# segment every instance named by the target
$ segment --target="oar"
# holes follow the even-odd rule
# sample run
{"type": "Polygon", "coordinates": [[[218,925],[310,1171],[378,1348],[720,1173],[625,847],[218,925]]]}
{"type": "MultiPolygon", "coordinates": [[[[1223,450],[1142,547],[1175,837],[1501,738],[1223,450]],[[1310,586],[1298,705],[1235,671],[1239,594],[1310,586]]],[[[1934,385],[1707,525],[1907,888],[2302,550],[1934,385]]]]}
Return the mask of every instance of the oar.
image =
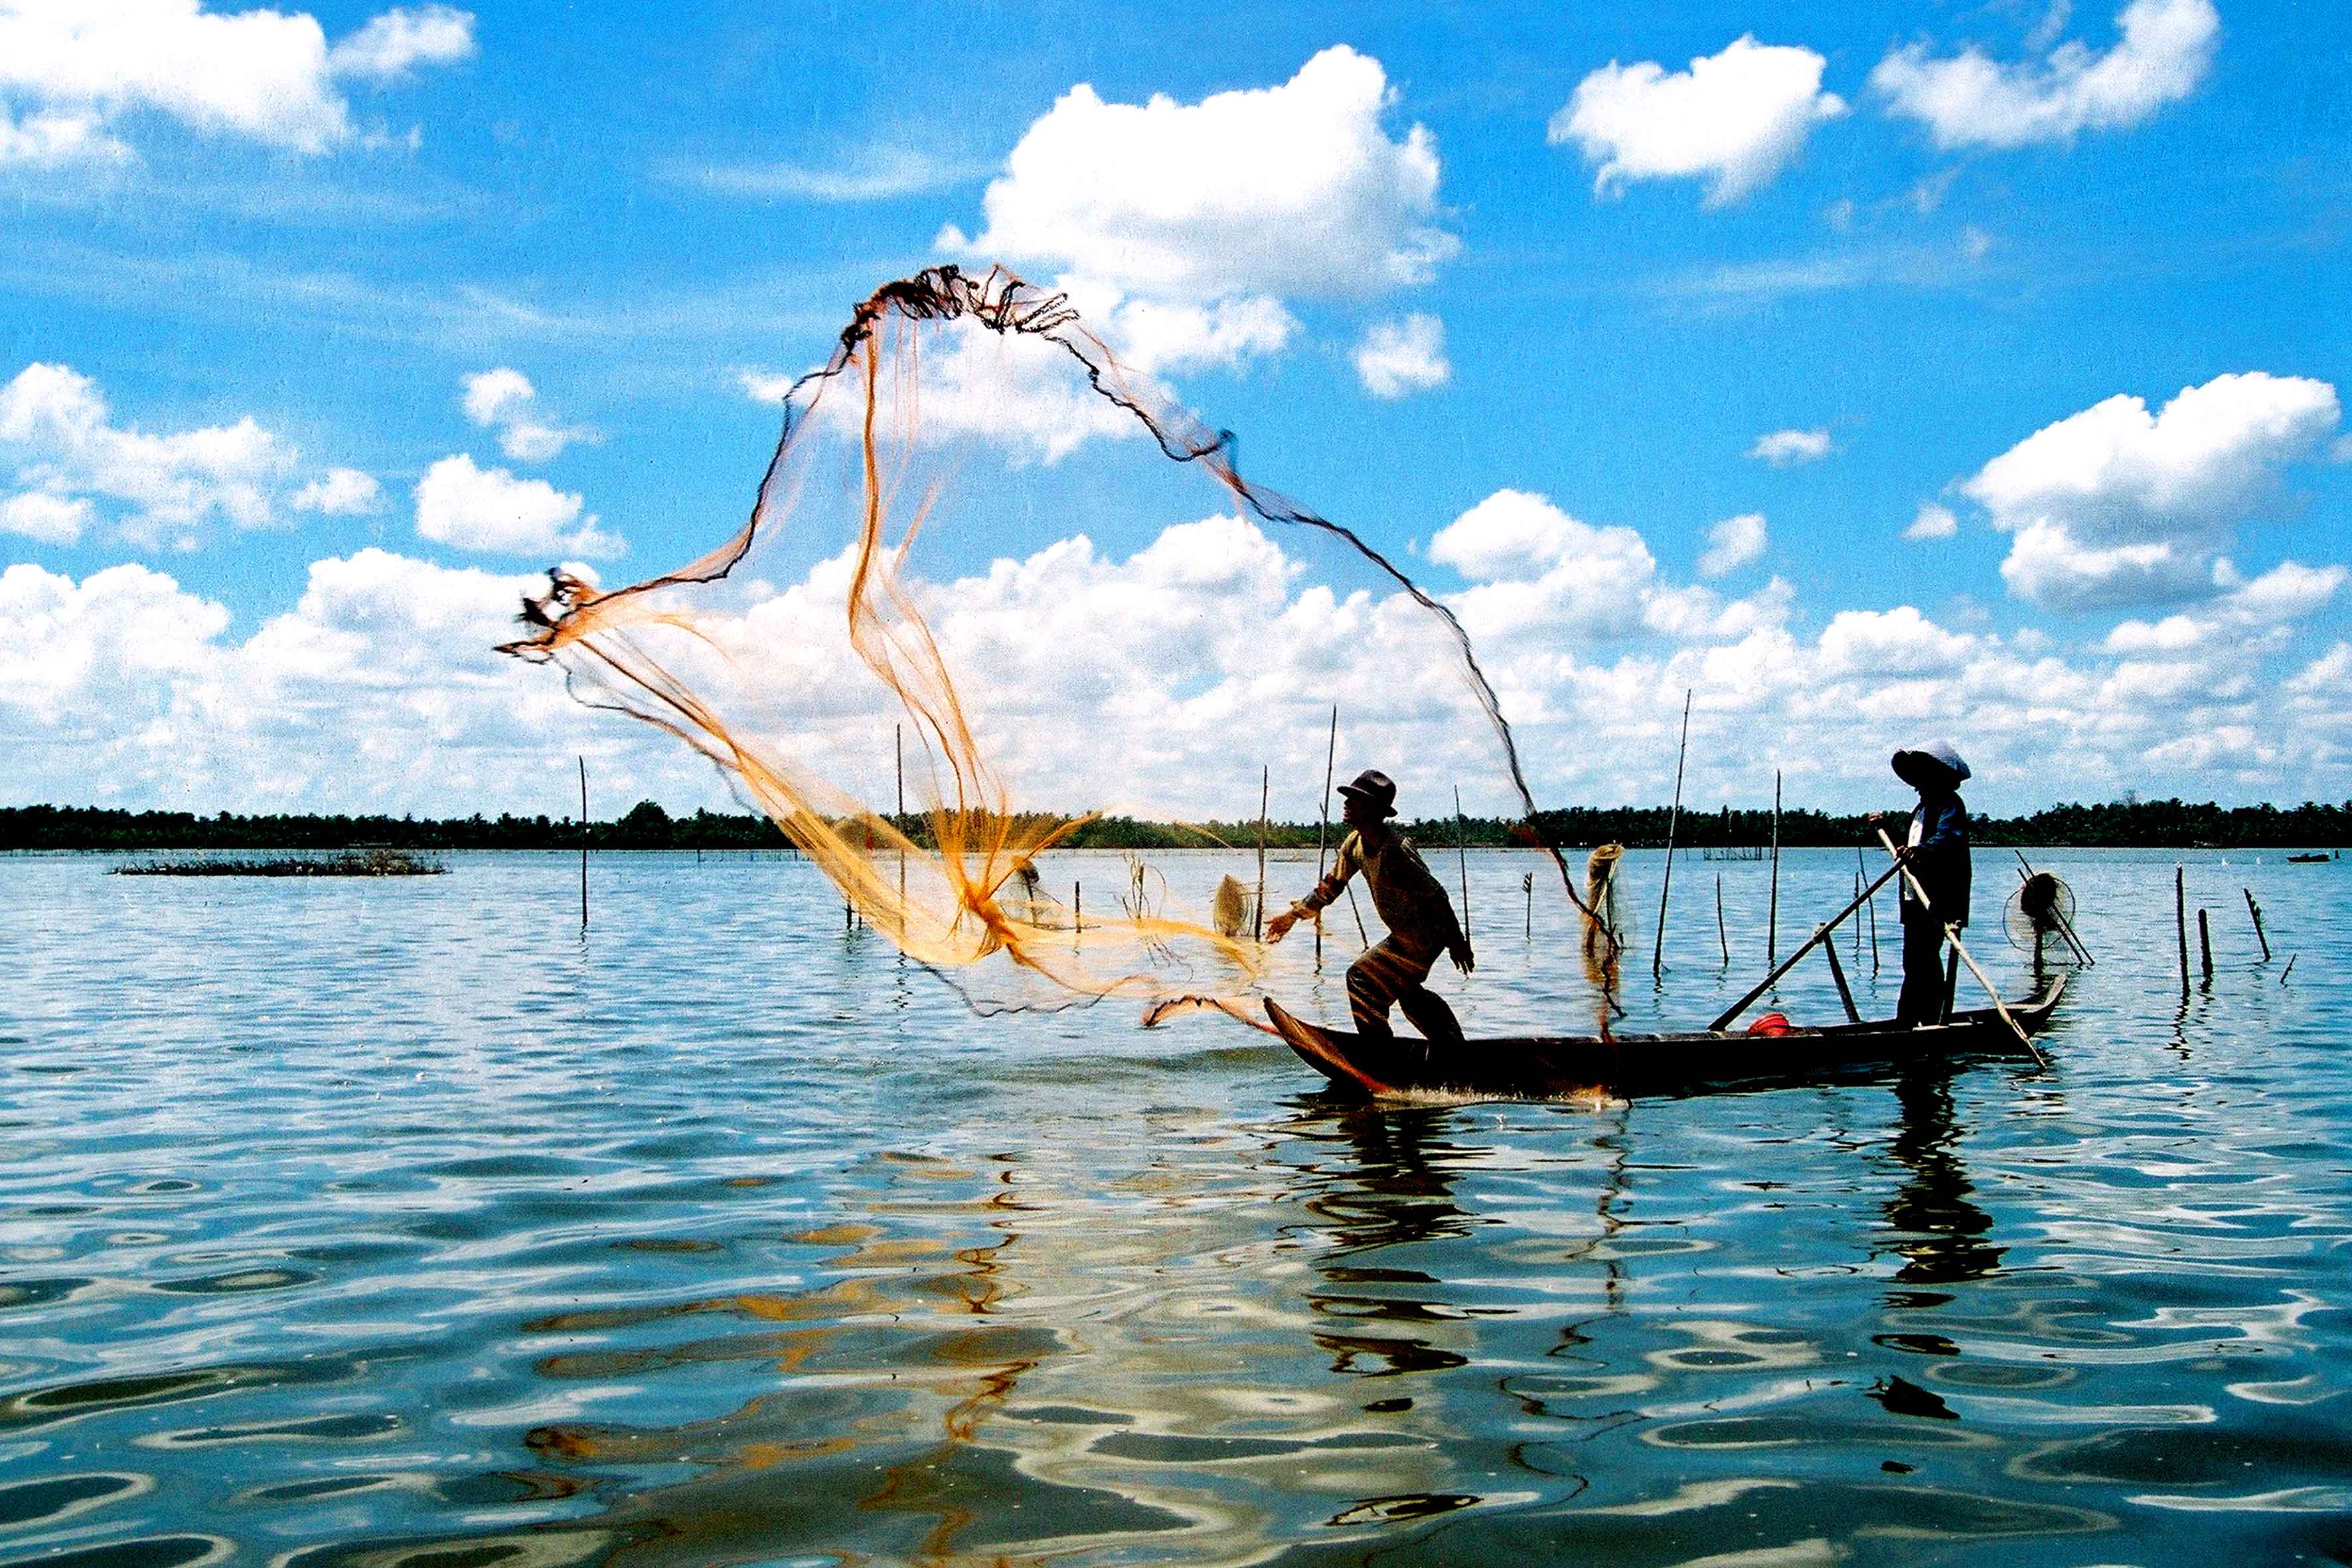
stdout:
{"type": "Polygon", "coordinates": [[[1710,1032],[1724,1030],[1742,1012],[1759,998],[1815,946],[1819,944],[1848,917],[1863,906],[1877,889],[1895,876],[1900,867],[1891,867],[1785,960],[1780,963],[1765,978],[1707,1026],[1710,1032]]]}
{"type": "MultiPolygon", "coordinates": [[[[1998,1016],[2013,1031],[2040,1067],[2048,1068],[2046,1058],[2010,1013],[1993,984],[1961,943],[1956,925],[1945,921],[1943,930],[1955,952],[1966,964],[1986,991],[1998,1016]]],[[[1925,889],[1904,862],[1891,837],[1882,826],[1876,834],[1925,910],[1932,913],[1934,906],[1925,889]]]]}

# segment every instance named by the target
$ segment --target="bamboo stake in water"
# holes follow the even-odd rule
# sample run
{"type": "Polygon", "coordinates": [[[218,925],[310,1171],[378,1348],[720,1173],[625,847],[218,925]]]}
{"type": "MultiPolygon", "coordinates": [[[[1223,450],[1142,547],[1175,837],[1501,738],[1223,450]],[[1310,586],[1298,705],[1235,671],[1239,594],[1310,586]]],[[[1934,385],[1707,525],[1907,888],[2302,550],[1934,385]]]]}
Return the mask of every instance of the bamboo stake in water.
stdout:
{"type": "Polygon", "coordinates": [[[1531,872],[1523,874],[1522,887],[1526,899],[1526,938],[1530,941],[1532,936],[1532,891],[1535,875],[1531,872]]]}
{"type": "Polygon", "coordinates": [[[2208,912],[2204,907],[2199,909],[2199,921],[2202,979],[2210,986],[2212,977],[2213,968],[2208,912]]]}
{"type": "Polygon", "coordinates": [[[1768,963],[1774,962],[1777,954],[1778,875],[1781,784],[1780,770],[1775,769],[1775,797],[1771,822],[1770,876],[1770,893],[1768,918],[1768,963]]]}
{"type": "MultiPolygon", "coordinates": [[[[1325,859],[1328,821],[1328,805],[1333,784],[1336,758],[1336,733],[1339,708],[1335,702],[1332,710],[1327,751],[1327,770],[1326,787],[1321,799],[1318,826],[1317,882],[1318,887],[1325,874],[1325,859]]],[[[1322,913],[1318,909],[1315,917],[1314,951],[1316,965],[1319,973],[1322,961],[1322,913]]]]}
{"type": "Polygon", "coordinates": [[[1687,745],[1688,721],[1693,691],[1686,688],[1685,704],[1683,715],[1675,784],[1670,816],[1657,926],[1654,941],[1653,965],[1654,981],[1661,975],[1663,964],[1663,934],[1671,882],[1671,876],[1687,745]]]}
{"type": "Polygon", "coordinates": [[[581,923],[583,932],[589,924],[588,865],[588,827],[589,820],[584,754],[578,757],[581,800],[581,853],[580,868],[581,923]]]}
{"type": "Polygon", "coordinates": [[[1729,958],[1727,942],[1727,931],[1725,921],[1722,896],[1722,875],[1717,873],[1716,879],[1716,910],[1717,917],[1719,944],[1722,950],[1723,965],[1727,968],[1729,958]]]}
{"type": "Polygon", "coordinates": [[[2185,868],[2177,863],[2176,869],[2176,922],[2181,995],[2185,1001],[2189,997],[2190,988],[2185,913],[2185,868]]]}
{"type": "Polygon", "coordinates": [[[2243,889],[2243,893],[2262,950],[2264,962],[2269,963],[2273,957],[2267,941],[2262,913],[2249,889],[2243,889]]]}
{"type": "MultiPolygon", "coordinates": [[[[894,726],[894,751],[897,771],[895,826],[902,838],[908,833],[904,800],[903,721],[894,726]]],[[[906,895],[907,866],[904,847],[898,853],[898,879],[902,922],[906,895]]]]}
{"type": "Polygon", "coordinates": [[[1263,910],[1265,896],[1267,816],[1270,800],[1270,764],[1262,765],[1262,802],[1257,840],[1257,879],[1255,911],[1255,939],[1263,942],[1265,921],[1263,910]]]}
{"type": "Polygon", "coordinates": [[[1462,900],[1461,925],[1465,942],[1469,940],[1471,929],[1469,897],[1466,872],[1466,819],[1463,815],[1458,785],[1454,790],[1457,818],[1457,853],[1462,900]]]}

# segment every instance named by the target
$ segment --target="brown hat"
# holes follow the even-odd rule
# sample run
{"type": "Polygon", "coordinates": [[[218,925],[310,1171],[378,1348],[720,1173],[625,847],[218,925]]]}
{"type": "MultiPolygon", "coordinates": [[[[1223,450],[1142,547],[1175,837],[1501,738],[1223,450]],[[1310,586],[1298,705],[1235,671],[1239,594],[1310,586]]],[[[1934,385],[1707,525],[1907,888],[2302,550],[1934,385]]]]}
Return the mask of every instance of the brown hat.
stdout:
{"type": "Polygon", "coordinates": [[[1383,817],[1397,816],[1393,804],[1397,786],[1388,776],[1375,770],[1366,770],[1351,782],[1339,786],[1339,792],[1346,796],[1363,799],[1377,809],[1383,817]]]}

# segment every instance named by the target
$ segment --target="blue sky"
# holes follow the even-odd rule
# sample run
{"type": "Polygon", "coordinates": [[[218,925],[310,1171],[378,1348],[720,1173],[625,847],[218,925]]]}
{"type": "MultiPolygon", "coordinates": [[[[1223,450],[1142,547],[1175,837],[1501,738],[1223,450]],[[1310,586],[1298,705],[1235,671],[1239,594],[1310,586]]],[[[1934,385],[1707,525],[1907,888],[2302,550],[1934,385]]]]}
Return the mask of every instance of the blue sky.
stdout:
{"type": "MultiPolygon", "coordinates": [[[[268,14],[184,0],[0,0],[0,661],[5,797],[217,808],[541,809],[574,750],[593,749],[615,788],[691,806],[725,794],[667,740],[571,711],[545,678],[486,656],[524,578],[582,554],[611,583],[656,574],[724,536],[745,509],[778,422],[759,384],[817,363],[856,300],[928,262],[995,260],[1066,285],[1186,402],[1242,436],[1247,471],[1423,562],[1440,592],[1540,581],[1549,611],[1493,635],[1528,723],[1547,805],[1664,798],[1680,691],[1696,687],[1700,799],[1759,800],[1783,750],[1800,796],[1842,805],[1878,798],[1892,742],[1936,731],[1981,757],[1980,805],[2009,810],[2125,791],[2239,800],[2352,797],[2351,453],[2338,391],[2352,370],[2352,81],[2343,19],[2324,7],[2194,0],[2085,5],[1239,7],[1207,30],[1162,7],[865,8],[326,5],[268,14]],[[1476,531],[1508,525],[1547,542],[1507,561],[1476,531]]],[[[1118,472],[1113,443],[1008,455],[1021,474],[1118,472]]],[[[925,563],[943,576],[984,569],[998,542],[964,536],[925,563]]],[[[1093,542],[1125,560],[1159,525],[1104,523],[1093,542]]]]}

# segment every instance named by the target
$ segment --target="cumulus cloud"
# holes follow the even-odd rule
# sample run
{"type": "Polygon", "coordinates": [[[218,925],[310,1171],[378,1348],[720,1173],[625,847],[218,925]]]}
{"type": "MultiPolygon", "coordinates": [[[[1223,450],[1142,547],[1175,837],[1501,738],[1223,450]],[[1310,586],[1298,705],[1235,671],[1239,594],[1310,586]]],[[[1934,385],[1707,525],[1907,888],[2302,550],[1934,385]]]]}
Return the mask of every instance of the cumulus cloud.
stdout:
{"type": "Polygon", "coordinates": [[[1916,542],[1934,541],[1955,537],[1958,531],[1958,518],[1950,509],[1937,503],[1923,502],[1919,507],[1914,520],[1902,532],[1906,540],[1916,542]]]}
{"type": "Polygon", "coordinates": [[[1597,169],[1595,193],[1605,195],[1632,180],[1702,176],[1710,182],[1703,205],[1713,207],[1738,202],[1771,182],[1801,154],[1814,125],[1846,113],[1845,100],[1820,88],[1825,58],[1806,47],[1760,45],[1745,35],[1714,56],[1695,58],[1685,71],[1668,73],[1659,63],[1612,64],[1587,76],[1549,123],[1548,141],[1555,146],[1573,142],[1597,169]]]}
{"type": "Polygon", "coordinates": [[[2131,128],[2194,91],[2209,68],[2220,33],[2220,18],[2210,0],[2133,0],[2116,17],[2119,40],[2103,54],[2076,40],[2059,44],[2040,59],[2005,65],[1972,45],[1955,56],[1937,58],[1924,42],[1891,51],[1872,72],[1870,85],[1885,100],[1888,112],[1922,121],[1939,148],[1985,147],[2005,149],[2069,139],[2083,132],[2131,128]]]}
{"type": "Polygon", "coordinates": [[[15,533],[40,542],[65,545],[76,543],[93,521],[94,507],[87,498],[65,496],[37,490],[0,498],[0,532],[15,533]]]}
{"type": "Polygon", "coordinates": [[[1986,465],[1960,490],[1985,507],[1994,526],[2017,536],[2000,571],[2013,592],[2042,605],[2068,608],[2188,596],[2210,588],[2216,554],[2237,526],[2272,500],[2286,464],[2321,452],[2341,417],[2337,394],[2326,382],[2254,372],[2224,375],[2182,391],[2153,416],[2141,398],[2121,394],[2040,430],[1986,465]]]}
{"type": "Polygon", "coordinates": [[[1425,280],[1460,247],[1438,203],[1440,166],[1433,138],[1418,124],[1392,137],[1382,123],[1395,99],[1380,61],[1339,45],[1312,57],[1286,84],[1213,94],[1192,105],[1157,95],[1141,104],[1108,103],[1085,83],[1072,89],[1024,133],[982,198],[985,226],[976,238],[950,224],[939,237],[942,248],[1053,278],[1132,368],[1151,375],[1244,362],[1282,351],[1297,329],[1286,301],[1303,298],[1363,300],[1425,280]]]}
{"type": "Polygon", "coordinates": [[[1423,280],[1459,244],[1436,225],[1439,163],[1433,137],[1417,124],[1396,141],[1381,125],[1391,94],[1379,61],[1338,45],[1315,56],[1281,87],[1217,93],[1189,106],[1160,95],[1140,105],[1106,103],[1088,84],[1073,88],[1024,134],[982,199],[987,226],[975,240],[950,230],[950,247],[1019,263],[1044,263],[1135,294],[1196,299],[1251,294],[1360,295],[1423,280]]]}
{"type": "MultiPolygon", "coordinates": [[[[1996,803],[2109,797],[2122,787],[2337,798],[2352,770],[2345,649],[2298,631],[2344,592],[2345,569],[2286,563],[2235,584],[2194,616],[2129,624],[2061,653],[2047,639],[1944,626],[1913,605],[1838,610],[1809,635],[1785,582],[1738,602],[1666,580],[1636,531],[1583,524],[1538,495],[1507,490],[1469,510],[1430,546],[1469,582],[1444,596],[1474,632],[1544,801],[1658,801],[1675,765],[1674,707],[1695,687],[1692,798],[1754,802],[1783,762],[1799,800],[1867,805],[1885,790],[1884,735],[1965,716],[1965,744],[1996,803]]],[[[493,655],[533,577],[449,567],[369,550],[312,564],[297,605],[233,636],[228,612],[144,566],[114,567],[77,581],[23,563],[0,574],[0,723],[15,798],[199,803],[205,808],[546,809],[574,750],[589,749],[622,799],[649,793],[677,808],[720,799],[710,771],[669,738],[575,706],[551,674],[493,655]]],[[[1474,810],[1499,808],[1496,768],[1427,616],[1379,584],[1334,583],[1295,537],[1231,515],[1176,522],[1122,554],[1079,535],[1041,538],[952,580],[908,579],[991,752],[1022,800],[1208,816],[1255,793],[1259,758],[1231,744],[1243,729],[1275,747],[1276,776],[1318,777],[1328,693],[1353,689],[1343,743],[1399,774],[1412,800],[1441,800],[1459,779],[1474,810]]],[[[737,584],[745,617],[726,650],[792,701],[788,751],[888,799],[888,701],[842,646],[846,553],[773,581],[737,584]]]]}
{"type": "Polygon", "coordinates": [[[539,462],[552,460],[570,444],[600,440],[598,433],[587,427],[569,427],[549,422],[540,415],[536,390],[526,376],[509,366],[462,376],[462,405],[467,417],[476,426],[497,432],[501,450],[511,460],[539,462]]]}
{"type": "Polygon", "coordinates": [[[1445,356],[1444,325],[1436,315],[1416,312],[1399,321],[1374,322],[1367,330],[1351,357],[1360,381],[1369,393],[1384,399],[1398,399],[1412,392],[1440,387],[1449,382],[1452,369],[1445,356]]]}
{"type": "Polygon", "coordinates": [[[296,492],[289,503],[294,510],[332,516],[367,515],[380,510],[381,487],[373,477],[355,469],[338,468],[296,492]]]}
{"type": "Polygon", "coordinates": [[[1768,545],[1767,519],[1760,513],[1748,513],[1727,518],[1715,524],[1709,531],[1709,546],[1698,558],[1697,569],[1702,577],[1720,577],[1761,557],[1768,545]]]}
{"type": "Polygon", "coordinates": [[[473,54],[472,16],[442,5],[384,12],[331,49],[315,16],[263,8],[226,13],[207,10],[201,0],[113,0],[103,5],[57,5],[51,0],[0,0],[0,162],[51,164],[129,155],[111,128],[140,112],[162,113],[205,135],[231,135],[306,154],[321,153],[356,140],[356,132],[338,78],[393,80],[422,64],[449,64],[473,54]]]}
{"type": "Polygon", "coordinates": [[[423,537],[471,552],[553,557],[567,553],[602,558],[619,554],[626,546],[619,537],[598,531],[593,514],[583,518],[584,497],[558,490],[542,479],[520,479],[505,468],[479,468],[469,453],[440,458],[431,466],[415,489],[417,531],[423,537]]]}
{"type": "Polygon", "coordinates": [[[460,814],[476,810],[562,813],[570,752],[590,752],[598,775],[619,795],[719,804],[709,770],[662,737],[632,733],[572,701],[546,672],[494,653],[494,644],[512,635],[520,595],[544,579],[441,566],[373,548],[311,563],[297,603],[237,633],[227,608],[141,564],[109,567],[79,580],[22,563],[0,573],[0,663],[12,677],[0,689],[0,728],[11,733],[6,799],[256,810],[378,810],[460,814]]]}
{"type": "Polygon", "coordinates": [[[144,545],[194,549],[216,519],[240,529],[266,528],[278,522],[278,503],[299,465],[297,450],[246,416],[227,426],[206,426],[158,435],[117,423],[97,383],[66,365],[35,363],[0,389],[0,462],[13,463],[17,485],[46,499],[13,505],[16,532],[38,527],[58,542],[95,521],[99,503],[106,503],[122,537],[144,545]]]}
{"type": "Polygon", "coordinates": [[[452,65],[472,58],[478,50],[473,35],[474,16],[444,4],[429,4],[415,10],[396,7],[372,18],[356,32],[335,44],[327,54],[328,69],[335,75],[354,76],[380,82],[396,81],[411,75],[419,65],[452,65]]]}
{"type": "Polygon", "coordinates": [[[1747,456],[1780,467],[1820,460],[1830,454],[1832,447],[1829,432],[1824,428],[1801,429],[1790,428],[1768,433],[1759,437],[1747,456]]]}

